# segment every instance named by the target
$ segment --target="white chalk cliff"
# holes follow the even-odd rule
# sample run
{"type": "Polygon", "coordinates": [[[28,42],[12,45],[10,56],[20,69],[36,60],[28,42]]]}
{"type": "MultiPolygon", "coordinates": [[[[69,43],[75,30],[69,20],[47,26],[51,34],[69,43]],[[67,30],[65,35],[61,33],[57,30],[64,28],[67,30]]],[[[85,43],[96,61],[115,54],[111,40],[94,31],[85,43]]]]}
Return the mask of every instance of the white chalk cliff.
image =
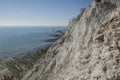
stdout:
{"type": "Polygon", "coordinates": [[[73,19],[69,22],[69,26],[64,36],[63,36],[50,47],[48,51],[34,66],[22,79],[23,80],[120,80],[120,0],[96,0],[91,3],[91,5],[86,8],[81,10],[79,15],[75,18],[73,19]]]}

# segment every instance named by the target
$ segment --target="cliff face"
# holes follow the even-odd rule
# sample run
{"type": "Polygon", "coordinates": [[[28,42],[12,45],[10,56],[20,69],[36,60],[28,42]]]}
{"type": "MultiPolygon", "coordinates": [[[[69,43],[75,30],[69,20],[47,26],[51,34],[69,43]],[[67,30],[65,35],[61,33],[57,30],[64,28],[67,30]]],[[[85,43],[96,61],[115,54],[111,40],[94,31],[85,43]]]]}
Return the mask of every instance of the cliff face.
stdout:
{"type": "Polygon", "coordinates": [[[69,26],[64,36],[56,42],[51,46],[46,54],[35,64],[33,69],[29,71],[27,75],[26,74],[22,80],[120,80],[120,30],[120,0],[95,0],[91,5],[86,8],[81,10],[80,14],[75,18],[70,21],[69,26]]]}

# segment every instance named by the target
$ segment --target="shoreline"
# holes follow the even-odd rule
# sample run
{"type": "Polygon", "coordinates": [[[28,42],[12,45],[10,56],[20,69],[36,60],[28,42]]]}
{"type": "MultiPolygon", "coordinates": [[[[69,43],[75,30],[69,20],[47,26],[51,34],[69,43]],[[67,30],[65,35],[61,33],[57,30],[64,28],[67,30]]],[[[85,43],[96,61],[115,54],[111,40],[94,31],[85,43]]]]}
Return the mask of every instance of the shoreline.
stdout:
{"type": "Polygon", "coordinates": [[[44,56],[49,48],[52,44],[48,45],[44,45],[46,46],[39,47],[27,52],[27,53],[20,55],[18,55],[11,57],[1,60],[0,61],[0,75],[3,75],[1,76],[0,76],[0,80],[3,79],[4,80],[4,78],[5,76],[9,78],[12,78],[9,76],[14,76],[14,79],[16,80],[20,80],[23,76],[24,75],[25,75],[28,70],[32,68],[35,63],[43,56],[44,56]]]}
{"type": "Polygon", "coordinates": [[[32,47],[30,48],[26,48],[15,51],[8,53],[10,52],[6,52],[4,56],[0,57],[0,60],[3,60],[8,58],[17,57],[28,54],[30,54],[30,53],[35,51],[35,50],[43,48],[43,47],[51,45],[53,43],[48,43],[46,44],[41,46],[37,46],[32,48],[32,47]],[[11,55],[8,55],[9,54],[11,55]]]}

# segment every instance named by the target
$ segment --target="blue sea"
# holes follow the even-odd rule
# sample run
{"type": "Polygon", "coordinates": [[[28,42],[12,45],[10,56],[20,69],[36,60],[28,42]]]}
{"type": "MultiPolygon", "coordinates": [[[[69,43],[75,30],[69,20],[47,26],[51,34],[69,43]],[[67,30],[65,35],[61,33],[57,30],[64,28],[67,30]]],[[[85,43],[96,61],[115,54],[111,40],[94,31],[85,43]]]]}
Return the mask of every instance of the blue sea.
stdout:
{"type": "Polygon", "coordinates": [[[18,54],[22,52],[28,51],[35,48],[43,46],[49,44],[49,43],[43,41],[50,38],[50,35],[52,35],[56,33],[55,31],[60,30],[62,30],[66,27],[0,27],[0,58],[7,57],[9,56],[18,54]],[[54,28],[54,32],[53,30],[54,28]]]}

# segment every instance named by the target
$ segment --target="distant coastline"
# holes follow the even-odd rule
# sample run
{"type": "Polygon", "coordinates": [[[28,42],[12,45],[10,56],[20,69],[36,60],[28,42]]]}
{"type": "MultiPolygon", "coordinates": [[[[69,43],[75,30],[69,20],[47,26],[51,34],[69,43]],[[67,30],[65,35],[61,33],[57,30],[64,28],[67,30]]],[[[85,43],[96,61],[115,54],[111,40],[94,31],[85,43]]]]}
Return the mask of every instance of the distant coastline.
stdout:
{"type": "Polygon", "coordinates": [[[10,28],[4,27],[6,28],[0,27],[0,34],[1,32],[0,37],[1,37],[0,44],[0,56],[1,54],[0,58],[8,57],[20,54],[28,53],[27,52],[39,47],[41,47],[45,45],[52,43],[50,42],[45,41],[45,40],[49,40],[49,39],[54,37],[51,35],[54,35],[58,32],[55,31],[59,30],[63,30],[66,28],[64,27],[21,27],[23,28],[19,27],[8,27],[10,28]],[[54,28],[54,33],[53,31],[54,28]]]}

